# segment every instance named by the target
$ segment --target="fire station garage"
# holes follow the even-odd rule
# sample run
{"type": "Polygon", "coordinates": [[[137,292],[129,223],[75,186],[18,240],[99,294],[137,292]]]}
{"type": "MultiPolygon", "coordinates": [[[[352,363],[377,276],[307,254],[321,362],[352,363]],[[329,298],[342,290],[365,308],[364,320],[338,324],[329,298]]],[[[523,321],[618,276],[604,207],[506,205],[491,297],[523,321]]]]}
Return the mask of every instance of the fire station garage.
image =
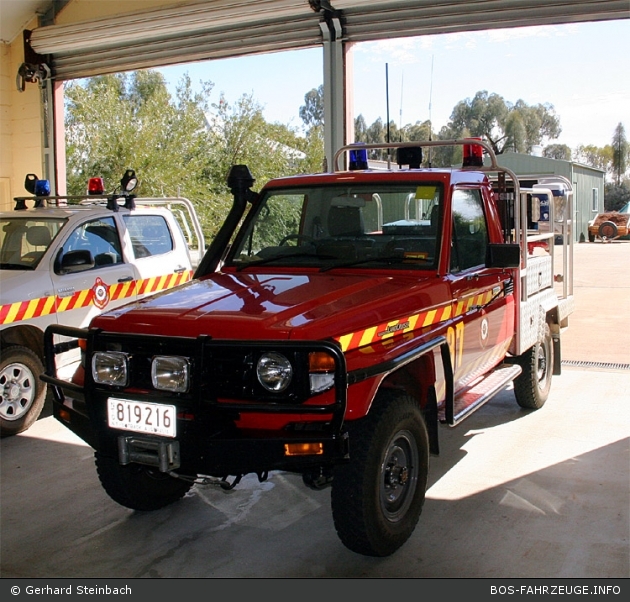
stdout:
{"type": "MultiPolygon", "coordinates": [[[[581,356],[568,359],[591,361],[591,369],[568,368],[555,380],[550,400],[540,412],[522,411],[508,387],[456,429],[440,428],[440,454],[432,457],[425,505],[418,526],[406,544],[392,556],[376,559],[356,554],[340,545],[330,514],[330,489],[305,489],[300,475],[278,471],[265,480],[249,473],[232,490],[198,482],[179,502],[154,512],[134,511],[116,504],[99,486],[92,449],[48,414],[26,432],[2,440],[1,472],[0,572],[3,578],[201,578],[205,577],[396,578],[626,578],[630,577],[628,436],[629,412],[623,396],[630,386],[628,366],[622,360],[630,344],[625,334],[600,344],[592,333],[602,327],[592,315],[600,309],[590,287],[603,259],[585,256],[580,244],[576,245],[576,269],[585,269],[583,303],[563,344],[581,356]]],[[[337,148],[353,141],[350,79],[353,43],[462,31],[622,19],[630,18],[627,0],[475,0],[464,2],[437,0],[362,1],[356,0],[196,0],[136,0],[100,2],[89,0],[2,0],[0,75],[0,210],[12,210],[14,197],[23,194],[24,174],[43,174],[59,196],[65,194],[63,115],[63,81],[108,73],[248,55],[321,47],[325,108],[325,153],[330,166],[337,148]]],[[[584,174],[588,194],[586,213],[602,208],[603,175],[584,174]]],[[[610,244],[618,265],[627,265],[627,247],[610,244]]],[[[610,289],[609,294],[627,307],[628,289],[610,289]]],[[[572,166],[571,178],[582,178],[579,166],[572,166]]],[[[619,281],[627,280],[627,269],[619,271],[619,281]]],[[[523,162],[521,174],[533,167],[523,162]]]]}

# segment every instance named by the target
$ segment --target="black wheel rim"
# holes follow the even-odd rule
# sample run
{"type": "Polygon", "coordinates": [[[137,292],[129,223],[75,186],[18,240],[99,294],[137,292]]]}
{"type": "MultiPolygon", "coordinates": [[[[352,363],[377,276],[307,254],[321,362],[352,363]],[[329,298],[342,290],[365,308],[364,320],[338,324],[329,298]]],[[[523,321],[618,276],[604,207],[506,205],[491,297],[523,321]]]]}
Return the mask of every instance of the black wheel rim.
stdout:
{"type": "Polygon", "coordinates": [[[537,346],[536,369],[537,380],[540,390],[545,389],[549,375],[549,359],[551,351],[550,348],[550,343],[549,339],[545,339],[542,343],[537,346]]]}
{"type": "Polygon", "coordinates": [[[419,456],[418,447],[412,433],[406,430],[400,430],[390,440],[383,458],[380,473],[379,494],[381,510],[385,518],[391,522],[397,522],[403,519],[412,503],[417,486],[418,478],[419,456]]]}

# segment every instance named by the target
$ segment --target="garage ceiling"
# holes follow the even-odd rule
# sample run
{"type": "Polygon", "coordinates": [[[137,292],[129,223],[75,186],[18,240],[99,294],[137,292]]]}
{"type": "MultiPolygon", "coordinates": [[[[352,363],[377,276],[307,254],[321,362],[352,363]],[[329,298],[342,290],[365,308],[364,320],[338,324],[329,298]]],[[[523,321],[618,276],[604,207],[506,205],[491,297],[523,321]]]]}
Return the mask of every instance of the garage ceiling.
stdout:
{"type": "Polygon", "coordinates": [[[55,78],[66,79],[127,70],[319,46],[323,42],[320,23],[336,17],[341,25],[341,40],[351,42],[477,30],[630,18],[629,0],[409,0],[405,1],[341,0],[211,0],[63,25],[50,25],[34,29],[29,42],[36,53],[46,57],[55,78]]]}

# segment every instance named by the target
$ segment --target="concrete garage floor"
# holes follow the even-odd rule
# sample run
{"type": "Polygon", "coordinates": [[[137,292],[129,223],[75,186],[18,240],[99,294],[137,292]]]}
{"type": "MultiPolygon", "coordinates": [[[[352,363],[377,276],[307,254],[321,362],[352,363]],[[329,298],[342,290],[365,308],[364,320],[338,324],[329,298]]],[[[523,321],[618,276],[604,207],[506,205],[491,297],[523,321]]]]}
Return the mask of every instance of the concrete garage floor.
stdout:
{"type": "Polygon", "coordinates": [[[423,514],[413,536],[395,555],[384,559],[364,558],[345,549],[337,538],[330,513],[330,491],[312,492],[294,475],[274,472],[264,484],[249,476],[230,494],[211,487],[196,487],[182,501],[155,513],[133,512],[115,504],[100,487],[89,448],[51,417],[42,418],[27,433],[1,441],[0,577],[242,577],[503,577],[626,578],[630,576],[630,369],[630,242],[575,245],[577,310],[563,339],[564,358],[573,361],[553,383],[549,402],[538,412],[521,411],[508,389],[455,429],[440,427],[441,455],[432,459],[429,488],[423,514]]]}

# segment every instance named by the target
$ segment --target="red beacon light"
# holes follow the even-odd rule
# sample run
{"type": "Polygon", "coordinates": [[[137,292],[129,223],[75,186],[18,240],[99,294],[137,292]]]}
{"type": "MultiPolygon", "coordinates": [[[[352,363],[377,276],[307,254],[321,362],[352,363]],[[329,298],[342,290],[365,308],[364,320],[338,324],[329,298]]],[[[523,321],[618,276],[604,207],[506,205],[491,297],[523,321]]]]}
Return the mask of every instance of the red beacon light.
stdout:
{"type": "Polygon", "coordinates": [[[100,195],[104,194],[104,183],[102,177],[91,177],[88,182],[88,195],[100,195]]]}
{"type": "MultiPolygon", "coordinates": [[[[483,167],[483,146],[476,144],[465,144],[463,147],[463,160],[462,167],[483,167]]],[[[475,138],[468,138],[468,140],[481,140],[480,136],[475,138]]]]}

